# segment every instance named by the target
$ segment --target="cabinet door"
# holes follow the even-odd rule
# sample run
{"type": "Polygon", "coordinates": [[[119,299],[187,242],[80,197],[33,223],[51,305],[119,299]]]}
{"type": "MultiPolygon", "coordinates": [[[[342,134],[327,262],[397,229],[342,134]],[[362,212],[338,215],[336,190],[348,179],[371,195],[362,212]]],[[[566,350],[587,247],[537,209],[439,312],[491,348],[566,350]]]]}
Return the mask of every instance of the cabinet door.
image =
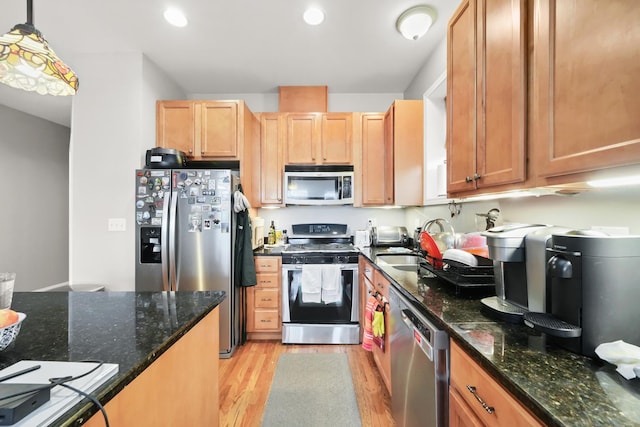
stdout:
{"type": "Polygon", "coordinates": [[[327,164],[351,164],[353,160],[353,113],[324,113],[321,117],[321,142],[320,147],[321,153],[321,162],[327,164]]]}
{"type": "MultiPolygon", "coordinates": [[[[392,187],[387,186],[387,176],[393,177],[393,169],[387,169],[387,159],[390,152],[387,148],[385,138],[384,113],[362,113],[361,118],[362,160],[362,174],[361,178],[362,198],[362,205],[382,205],[393,202],[391,194],[392,187]]],[[[390,146],[392,141],[388,141],[390,146]]]]}
{"type": "MultiPolygon", "coordinates": [[[[391,356],[389,323],[390,317],[390,311],[387,303],[385,304],[384,319],[385,328],[384,341],[384,351],[374,345],[373,350],[374,356],[384,382],[390,395],[392,393],[391,386],[391,356]]],[[[384,298],[385,303],[389,301],[389,297],[388,290],[391,285],[389,281],[376,269],[374,287],[384,298]]]]}
{"type": "Polygon", "coordinates": [[[476,64],[475,56],[476,47],[476,5],[475,0],[464,0],[449,22],[447,37],[447,132],[447,188],[449,193],[453,193],[475,189],[476,159],[476,64]]]}
{"type": "Polygon", "coordinates": [[[285,116],[278,113],[263,113],[260,120],[261,124],[261,199],[262,205],[282,205],[283,201],[283,170],[284,120],[285,116]]]}
{"type": "Polygon", "coordinates": [[[200,112],[201,146],[201,157],[221,157],[233,159],[238,159],[238,103],[234,102],[213,101],[199,103],[200,112]]]}
{"type": "Polygon", "coordinates": [[[394,205],[394,190],[395,192],[394,177],[395,175],[393,153],[394,149],[394,109],[393,104],[387,111],[384,116],[384,185],[385,189],[384,191],[385,205],[394,205]]]}
{"type": "Polygon", "coordinates": [[[525,181],[526,137],[526,53],[526,0],[477,0],[477,82],[476,110],[479,115],[477,119],[476,180],[477,189],[516,182],[525,181]]]}
{"type": "Polygon", "coordinates": [[[452,388],[451,387],[449,397],[449,427],[483,427],[484,425],[472,411],[464,400],[458,393],[456,389],[452,388]]]}
{"type": "Polygon", "coordinates": [[[320,132],[318,128],[318,115],[315,113],[309,113],[299,114],[293,113],[287,115],[286,154],[286,164],[315,164],[319,162],[317,155],[317,148],[319,145],[319,138],[320,132]]]}
{"type": "Polygon", "coordinates": [[[423,189],[424,179],[424,117],[423,100],[395,100],[392,106],[393,140],[393,204],[400,206],[422,206],[424,201],[424,193],[423,189]]]}
{"type": "Polygon", "coordinates": [[[196,128],[195,126],[196,116],[195,105],[193,101],[157,101],[156,106],[156,146],[166,148],[173,148],[184,152],[191,156],[195,155],[196,128]]]}
{"type": "Polygon", "coordinates": [[[638,115],[640,103],[640,6],[636,0],[618,0],[604,2],[600,0],[536,0],[534,4],[533,97],[533,127],[535,147],[540,150],[536,159],[539,166],[539,175],[548,177],[640,162],[640,122],[638,115]]]}

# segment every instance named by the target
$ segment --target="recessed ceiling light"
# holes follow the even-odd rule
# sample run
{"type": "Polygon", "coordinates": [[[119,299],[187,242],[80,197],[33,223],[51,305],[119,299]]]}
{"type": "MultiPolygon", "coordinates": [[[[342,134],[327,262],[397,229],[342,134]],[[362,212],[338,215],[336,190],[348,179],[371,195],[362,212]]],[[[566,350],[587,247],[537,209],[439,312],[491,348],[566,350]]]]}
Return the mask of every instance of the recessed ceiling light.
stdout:
{"type": "Polygon", "coordinates": [[[185,27],[188,23],[187,19],[183,13],[179,10],[175,8],[167,8],[164,13],[164,17],[167,22],[177,27],[185,27]]]}
{"type": "Polygon", "coordinates": [[[325,16],[323,11],[318,8],[312,7],[305,11],[303,17],[306,23],[310,25],[318,25],[324,21],[325,16]]]}

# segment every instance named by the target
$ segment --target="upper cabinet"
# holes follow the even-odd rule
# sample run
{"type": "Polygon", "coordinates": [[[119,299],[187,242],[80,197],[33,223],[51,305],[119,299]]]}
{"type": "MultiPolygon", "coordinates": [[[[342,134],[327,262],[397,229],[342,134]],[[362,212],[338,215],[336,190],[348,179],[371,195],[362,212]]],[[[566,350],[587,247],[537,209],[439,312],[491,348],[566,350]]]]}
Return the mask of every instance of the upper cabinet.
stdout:
{"type": "Polygon", "coordinates": [[[532,146],[536,151],[537,176],[547,178],[617,166],[640,163],[640,24],[640,4],[635,0],[620,0],[604,2],[600,0],[535,0],[533,7],[534,11],[531,97],[533,110],[531,126],[532,146]]]}
{"type": "MultiPolygon", "coordinates": [[[[423,204],[424,198],[424,111],[422,100],[396,100],[390,107],[385,115],[385,130],[384,141],[386,153],[392,148],[393,164],[392,172],[393,182],[393,205],[400,206],[419,206],[423,204]]],[[[387,176],[385,179],[388,184],[391,178],[387,176]]]]}
{"type": "Polygon", "coordinates": [[[365,206],[393,205],[393,149],[391,137],[385,138],[385,113],[361,113],[360,118],[359,134],[360,138],[360,163],[357,169],[361,171],[355,182],[359,190],[355,193],[360,195],[360,205],[365,206]]]}
{"type": "Polygon", "coordinates": [[[448,51],[447,78],[447,147],[448,193],[453,194],[526,181],[526,105],[527,101],[526,78],[527,74],[526,15],[526,1],[500,0],[465,0],[461,4],[449,22],[447,44],[448,51]]]}
{"type": "Polygon", "coordinates": [[[261,133],[261,159],[260,163],[261,175],[261,201],[262,205],[283,206],[283,183],[284,177],[283,154],[285,134],[285,117],[279,113],[260,113],[261,133]]]}
{"type": "Polygon", "coordinates": [[[238,159],[239,155],[239,105],[242,101],[184,101],[157,101],[156,116],[156,125],[157,147],[174,148],[182,151],[192,158],[215,158],[238,159]]]}
{"type": "Polygon", "coordinates": [[[286,151],[285,160],[286,164],[351,164],[353,160],[353,113],[286,113],[286,151]]]}

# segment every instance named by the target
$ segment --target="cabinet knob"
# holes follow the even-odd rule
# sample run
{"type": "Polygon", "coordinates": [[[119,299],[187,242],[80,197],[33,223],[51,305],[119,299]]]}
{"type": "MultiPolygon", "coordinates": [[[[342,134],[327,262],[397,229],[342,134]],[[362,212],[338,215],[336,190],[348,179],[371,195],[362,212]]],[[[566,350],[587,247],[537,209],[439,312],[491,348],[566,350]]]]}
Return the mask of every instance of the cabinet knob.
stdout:
{"type": "Polygon", "coordinates": [[[204,149],[202,152],[201,150],[201,154],[204,155],[205,153],[204,149]]]}
{"type": "Polygon", "coordinates": [[[473,181],[471,177],[467,176],[465,178],[465,182],[467,183],[471,183],[473,181]]]}
{"type": "Polygon", "coordinates": [[[480,175],[476,173],[475,175],[474,173],[473,179],[477,181],[478,180],[482,177],[480,175]]]}
{"type": "Polygon", "coordinates": [[[188,152],[191,154],[193,153],[193,150],[191,149],[190,148],[188,152]]]}

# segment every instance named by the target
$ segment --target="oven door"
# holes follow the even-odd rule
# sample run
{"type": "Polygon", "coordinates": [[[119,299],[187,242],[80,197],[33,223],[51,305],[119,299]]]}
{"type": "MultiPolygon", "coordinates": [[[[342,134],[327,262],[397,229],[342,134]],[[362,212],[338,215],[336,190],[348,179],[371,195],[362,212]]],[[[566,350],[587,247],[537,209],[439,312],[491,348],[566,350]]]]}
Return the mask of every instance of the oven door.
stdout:
{"type": "Polygon", "coordinates": [[[282,284],[283,288],[282,297],[283,323],[310,324],[342,324],[357,323],[359,319],[358,296],[358,264],[283,264],[282,271],[282,284]]]}

